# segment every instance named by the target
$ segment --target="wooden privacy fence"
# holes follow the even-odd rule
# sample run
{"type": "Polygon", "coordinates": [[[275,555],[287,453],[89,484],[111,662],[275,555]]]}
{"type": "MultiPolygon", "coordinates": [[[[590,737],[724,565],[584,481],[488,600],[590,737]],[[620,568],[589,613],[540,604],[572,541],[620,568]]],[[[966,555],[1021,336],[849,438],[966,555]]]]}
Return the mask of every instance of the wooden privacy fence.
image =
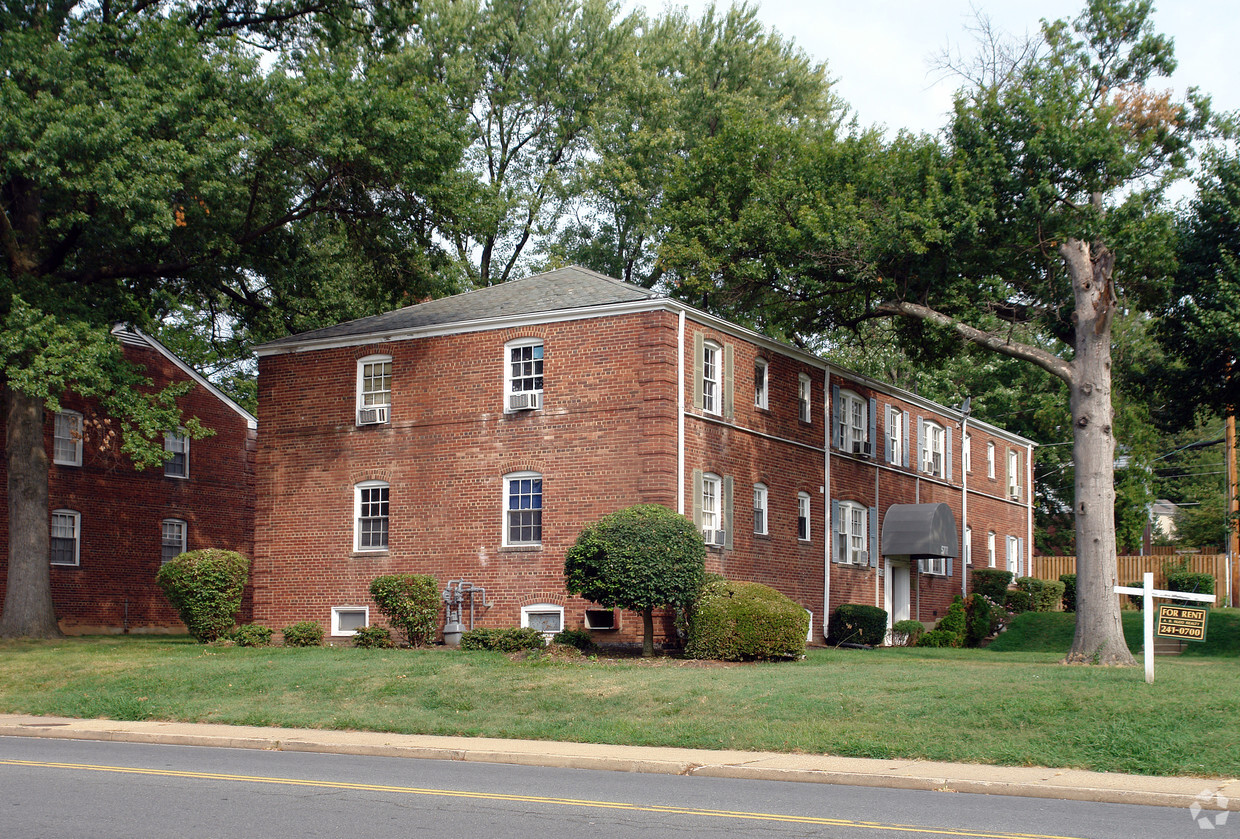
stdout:
{"type": "MultiPolygon", "coordinates": [[[[1118,567],[1118,584],[1123,585],[1141,581],[1145,572],[1154,573],[1155,588],[1166,588],[1166,579],[1162,569],[1165,563],[1177,561],[1181,556],[1157,555],[1121,555],[1117,557],[1118,567]]],[[[1227,556],[1222,554],[1188,554],[1182,556],[1188,560],[1188,569],[1194,572],[1212,574],[1215,579],[1215,589],[1220,595],[1224,593],[1227,579],[1226,570],[1227,556]]],[[[1033,560],[1033,576],[1040,579],[1056,581],[1061,574],[1076,574],[1076,556],[1060,556],[1056,557],[1036,556],[1033,560]]]]}

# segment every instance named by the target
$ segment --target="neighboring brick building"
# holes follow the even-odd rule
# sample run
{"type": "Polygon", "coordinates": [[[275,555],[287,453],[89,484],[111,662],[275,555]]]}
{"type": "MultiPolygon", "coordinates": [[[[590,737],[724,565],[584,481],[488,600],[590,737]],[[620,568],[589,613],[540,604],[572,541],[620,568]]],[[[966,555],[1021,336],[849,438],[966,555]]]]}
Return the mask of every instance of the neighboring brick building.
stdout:
{"type": "Polygon", "coordinates": [[[649,291],[579,268],[567,268],[258,346],[260,441],[257,465],[254,618],[276,629],[301,619],[318,621],[335,637],[380,618],[367,593],[370,581],[383,573],[432,573],[443,587],[483,587],[461,620],[479,626],[596,627],[599,641],[632,641],[641,634],[639,615],[609,613],[564,592],[563,557],[585,524],[638,501],[660,503],[691,516],[708,537],[708,570],[775,586],[812,613],[811,637],[822,640],[824,613],[847,601],[879,605],[893,617],[935,621],[963,586],[957,526],[966,513],[971,541],[964,549],[981,563],[1026,570],[1033,519],[1029,495],[1032,442],[928,401],[844,371],[818,358],[649,291]],[[932,512],[939,525],[932,548],[920,547],[920,516],[932,512]],[[972,461],[962,466],[962,421],[972,461]],[[888,558],[884,540],[907,553],[888,558]]]}
{"type": "MultiPolygon", "coordinates": [[[[112,421],[100,413],[95,403],[70,393],[60,400],[62,411],[48,414],[45,434],[49,463],[52,597],[61,628],[69,634],[185,631],[155,580],[161,562],[185,550],[213,547],[252,553],[257,420],[155,340],[135,330],[119,327],[113,330],[128,360],[142,368],[158,390],[174,382],[192,382],[191,390],[177,400],[184,415],[196,417],[215,434],[198,441],[170,433],[164,443],[177,454],[161,468],[138,471],[121,452],[112,421]]],[[[7,499],[0,506],[0,535],[5,555],[0,567],[0,598],[3,594],[7,573],[8,518],[7,499]]],[[[6,492],[5,466],[0,462],[0,495],[6,492]]]]}

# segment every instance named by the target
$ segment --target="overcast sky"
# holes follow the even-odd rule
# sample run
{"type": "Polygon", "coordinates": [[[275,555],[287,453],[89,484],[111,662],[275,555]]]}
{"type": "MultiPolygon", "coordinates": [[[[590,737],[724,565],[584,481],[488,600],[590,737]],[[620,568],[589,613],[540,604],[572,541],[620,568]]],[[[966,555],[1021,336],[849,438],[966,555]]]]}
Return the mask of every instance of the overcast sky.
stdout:
{"type": "MultiPolygon", "coordinates": [[[[1020,35],[1039,32],[1039,19],[1076,18],[1086,1],[1043,0],[1037,4],[1003,0],[763,0],[754,4],[763,23],[793,40],[815,60],[826,62],[831,76],[836,79],[835,92],[846,101],[863,125],[882,125],[893,131],[903,128],[936,133],[945,123],[959,79],[943,79],[931,69],[931,58],[947,47],[968,57],[976,52],[969,27],[976,22],[975,9],[985,13],[998,29],[1020,35]]],[[[1240,110],[1240,6],[1233,0],[1156,0],[1154,16],[1155,30],[1174,38],[1179,66],[1169,85],[1181,93],[1191,85],[1211,94],[1215,110],[1240,110]]],[[[652,12],[661,12],[668,4],[659,0],[627,0],[626,8],[643,5],[652,12]]],[[[707,0],[686,0],[669,5],[686,6],[696,16],[708,5],[707,0]]]]}

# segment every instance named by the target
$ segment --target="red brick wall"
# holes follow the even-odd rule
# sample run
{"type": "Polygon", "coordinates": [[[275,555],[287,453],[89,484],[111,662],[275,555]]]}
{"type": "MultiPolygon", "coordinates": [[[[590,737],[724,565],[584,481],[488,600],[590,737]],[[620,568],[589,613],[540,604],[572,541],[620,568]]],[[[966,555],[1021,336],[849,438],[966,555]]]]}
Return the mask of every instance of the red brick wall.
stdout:
{"type": "MultiPolygon", "coordinates": [[[[86,426],[81,466],[49,465],[50,509],[69,509],[80,513],[80,562],[78,566],[51,565],[53,601],[63,630],[70,633],[184,631],[177,616],[154,581],[161,562],[161,520],[172,518],[186,521],[188,549],[215,547],[252,553],[255,436],[238,413],[196,383],[178,402],[185,416],[196,416],[216,435],[190,443],[189,479],[165,477],[160,467],[138,472],[120,451],[118,441],[106,433],[117,424],[101,414],[94,403],[71,394],[62,399],[62,408],[83,414],[86,426]]],[[[183,372],[154,349],[125,345],[126,358],[143,366],[157,388],[189,379],[183,372]]],[[[0,537],[5,548],[0,572],[0,597],[7,577],[8,518],[7,499],[0,507],[0,537]]],[[[51,462],[53,449],[54,412],[45,415],[45,444],[51,462]]],[[[6,492],[5,466],[0,462],[0,493],[6,492]]],[[[242,620],[248,620],[248,595],[242,620]]]]}

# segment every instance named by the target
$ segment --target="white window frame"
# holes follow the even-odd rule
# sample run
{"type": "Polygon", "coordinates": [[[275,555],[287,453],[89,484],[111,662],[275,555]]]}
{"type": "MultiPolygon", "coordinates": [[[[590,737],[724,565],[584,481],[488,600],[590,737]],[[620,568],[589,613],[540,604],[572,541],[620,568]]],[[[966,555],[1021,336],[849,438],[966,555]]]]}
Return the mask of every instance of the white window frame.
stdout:
{"type": "Polygon", "coordinates": [[[702,477],[702,494],[699,500],[701,516],[701,528],[703,532],[725,530],[725,525],[723,513],[723,481],[721,477],[713,473],[704,473],[702,477]]]}
{"type": "Polygon", "coordinates": [[[993,479],[995,478],[995,445],[993,441],[988,441],[987,446],[987,466],[988,478],[993,479]]]}
{"type": "Polygon", "coordinates": [[[963,434],[962,453],[962,467],[966,473],[971,473],[971,435],[967,433],[963,434]]]}
{"type": "Polygon", "coordinates": [[[946,557],[928,557],[923,560],[922,568],[923,573],[941,576],[946,576],[946,557]]]}
{"type": "MultiPolygon", "coordinates": [[[[540,546],[542,542],[543,512],[545,508],[544,479],[541,473],[528,471],[505,474],[503,481],[503,492],[502,507],[503,511],[502,546],[540,546]],[[533,506],[535,493],[537,498],[537,506],[523,507],[518,503],[517,507],[512,507],[512,483],[523,481],[537,482],[536,494],[532,483],[529,494],[533,506]],[[537,538],[529,540],[514,540],[511,536],[513,513],[523,514],[529,512],[529,525],[523,522],[517,525],[521,529],[528,527],[536,531],[537,538]]],[[[523,498],[526,494],[518,487],[518,499],[523,498]]]]}
{"type": "Polygon", "coordinates": [[[764,359],[755,359],[754,370],[754,404],[757,409],[768,409],[769,399],[769,363],[764,359]]]}
{"type": "Polygon", "coordinates": [[[798,541],[807,542],[812,541],[811,513],[811,498],[807,492],[799,492],[797,497],[798,505],[797,535],[798,541]]]}
{"type": "Polygon", "coordinates": [[[996,533],[990,530],[987,535],[987,551],[988,567],[992,568],[996,568],[996,533]]]}
{"type": "Polygon", "coordinates": [[[354,532],[354,551],[358,553],[384,553],[390,550],[391,525],[390,504],[391,497],[390,486],[388,482],[377,480],[367,480],[354,485],[354,505],[353,510],[354,532]],[[371,545],[363,546],[363,520],[384,522],[383,535],[383,542],[381,546],[371,545]],[[387,490],[386,499],[381,492],[378,499],[368,495],[365,502],[367,509],[363,510],[363,496],[372,490],[387,490]],[[363,512],[376,513],[382,511],[381,515],[363,515],[363,512]],[[373,505],[381,505],[379,510],[374,509],[373,505]]]}
{"type": "Polygon", "coordinates": [[[964,566],[968,567],[972,564],[971,555],[971,546],[972,532],[970,526],[966,526],[964,530],[964,535],[962,547],[962,559],[964,566]]]}
{"type": "Polygon", "coordinates": [[[886,433],[891,456],[888,462],[892,465],[899,466],[903,463],[903,411],[893,406],[888,408],[886,420],[886,433]]]}
{"type": "Polygon", "coordinates": [[[1021,489],[1019,479],[1019,454],[1017,450],[1013,449],[1008,449],[1008,458],[1007,495],[1013,499],[1019,499],[1021,495],[1021,489]]]}
{"type": "Polygon", "coordinates": [[[722,383],[721,368],[723,360],[723,350],[722,346],[712,341],[704,341],[702,347],[702,408],[704,412],[716,415],[722,414],[722,383]]]}
{"type": "Polygon", "coordinates": [[[550,642],[553,636],[564,629],[564,607],[557,604],[541,603],[521,607],[521,613],[520,624],[521,628],[527,628],[531,626],[531,619],[534,615],[557,614],[560,628],[554,631],[540,630],[546,642],[550,642]]]}
{"type": "Polygon", "coordinates": [[[919,454],[921,471],[932,476],[941,477],[945,476],[945,449],[946,429],[941,425],[931,420],[923,420],[922,436],[923,440],[923,448],[919,454]]]}
{"type": "Polygon", "coordinates": [[[164,461],[164,476],[180,479],[188,479],[190,475],[190,438],[184,428],[179,428],[175,431],[165,432],[164,441],[164,450],[173,453],[174,457],[164,461]],[[181,472],[169,470],[175,470],[176,454],[183,457],[181,472]]]}
{"type": "Polygon", "coordinates": [[[356,634],[357,629],[346,629],[341,626],[341,615],[346,614],[352,614],[361,613],[363,620],[362,628],[369,626],[369,606],[339,606],[332,607],[331,620],[331,637],[350,637],[356,634]]]}
{"type": "Polygon", "coordinates": [[[849,501],[839,501],[837,509],[838,518],[835,549],[841,563],[868,566],[868,561],[863,561],[862,554],[868,552],[868,519],[869,511],[864,505],[849,501]]]}
{"type": "Polygon", "coordinates": [[[522,409],[513,409],[510,397],[515,394],[532,394],[534,409],[541,409],[545,382],[544,378],[545,344],[543,338],[530,338],[526,337],[507,342],[504,346],[504,413],[517,413],[522,409]],[[528,349],[530,358],[523,357],[528,349]]]}
{"type": "Polygon", "coordinates": [[[853,391],[840,389],[839,394],[839,404],[836,408],[838,423],[836,434],[837,448],[847,453],[863,454],[865,445],[868,441],[868,403],[862,397],[853,391]],[[861,451],[853,452],[859,443],[861,451]]]}
{"type": "Polygon", "coordinates": [[[186,521],[173,518],[161,520],[161,565],[165,564],[188,549],[187,537],[188,533],[188,526],[186,521]],[[177,551],[170,556],[165,556],[165,549],[173,545],[170,532],[176,540],[177,551]]]}
{"type": "Polygon", "coordinates": [[[754,528],[753,532],[757,535],[767,535],[769,531],[768,498],[768,487],[764,484],[759,482],[754,485],[754,528]]]}
{"type": "Polygon", "coordinates": [[[798,375],[798,414],[800,421],[807,423],[812,423],[812,381],[808,375],[802,373],[798,375]]]}
{"type": "Polygon", "coordinates": [[[381,423],[390,422],[391,415],[392,371],[392,356],[384,354],[375,354],[357,360],[356,401],[357,419],[360,420],[361,409],[381,409],[381,423]],[[386,388],[374,386],[377,381],[381,385],[386,384],[386,388]],[[375,367],[387,367],[376,372],[375,367]]]}
{"type": "Polygon", "coordinates": [[[49,523],[49,562],[53,565],[67,567],[80,567],[81,529],[81,517],[79,512],[66,509],[52,510],[49,523]],[[57,539],[73,539],[73,562],[57,561],[51,558],[51,541],[57,539]],[[67,525],[70,532],[64,532],[67,525]],[[58,535],[58,525],[61,531],[58,535]]]}
{"type": "Polygon", "coordinates": [[[75,411],[62,410],[56,413],[54,421],[53,450],[53,462],[58,465],[82,466],[82,458],[84,426],[82,414],[75,411]]]}
{"type": "Polygon", "coordinates": [[[1022,558],[1019,551],[1020,544],[1018,538],[1013,535],[1006,536],[1007,558],[1007,570],[1012,573],[1014,580],[1020,577],[1021,563],[1022,558]]]}

